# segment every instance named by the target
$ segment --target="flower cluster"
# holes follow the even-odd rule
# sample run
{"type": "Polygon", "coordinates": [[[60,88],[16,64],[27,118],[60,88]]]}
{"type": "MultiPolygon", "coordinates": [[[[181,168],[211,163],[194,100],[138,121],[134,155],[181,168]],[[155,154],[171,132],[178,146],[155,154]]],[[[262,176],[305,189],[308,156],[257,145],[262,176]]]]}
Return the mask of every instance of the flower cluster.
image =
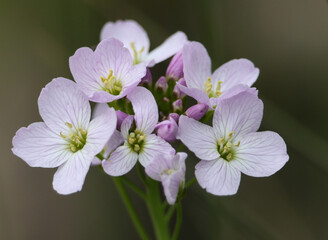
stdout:
{"type": "Polygon", "coordinates": [[[201,160],[196,165],[195,176],[200,186],[215,195],[229,195],[237,193],[242,173],[256,177],[268,176],[281,169],[288,160],[285,142],[278,134],[270,131],[258,132],[263,115],[263,103],[258,97],[258,91],[250,86],[258,79],[259,71],[252,62],[246,59],[236,59],[223,64],[212,73],[210,58],[204,46],[200,42],[188,41],[184,32],[176,32],[155,49],[149,51],[150,43],[146,32],[138,23],[132,20],[109,22],[101,30],[101,40],[94,51],[87,47],[79,48],[69,60],[69,66],[75,82],[64,78],[55,78],[42,90],[38,101],[39,111],[43,121],[19,129],[13,139],[13,153],[33,167],[58,168],[53,178],[53,187],[59,194],[70,194],[81,190],[90,166],[99,165],[109,176],[121,176],[129,172],[137,164],[145,168],[145,173],[151,178],[162,183],[168,204],[174,204],[182,193],[185,186],[185,177],[187,153],[175,151],[185,146],[201,160]],[[165,74],[155,82],[152,78],[151,67],[167,59],[173,56],[165,74]],[[92,117],[89,101],[96,102],[92,117]]]}

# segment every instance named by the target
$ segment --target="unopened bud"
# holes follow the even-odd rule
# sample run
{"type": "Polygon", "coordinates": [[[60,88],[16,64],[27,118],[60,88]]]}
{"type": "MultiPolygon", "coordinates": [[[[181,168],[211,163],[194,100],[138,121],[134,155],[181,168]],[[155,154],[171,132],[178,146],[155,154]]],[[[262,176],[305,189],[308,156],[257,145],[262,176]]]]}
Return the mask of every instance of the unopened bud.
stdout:
{"type": "Polygon", "coordinates": [[[121,126],[121,125],[123,121],[128,115],[125,113],[119,110],[117,112],[116,110],[117,122],[117,129],[120,130],[121,126]]]}
{"type": "Polygon", "coordinates": [[[177,80],[183,77],[183,65],[182,50],[180,50],[172,59],[167,69],[166,76],[173,79],[177,80]]]}
{"type": "MultiPolygon", "coordinates": [[[[173,90],[174,95],[175,94],[177,98],[183,98],[185,95],[183,92],[182,93],[180,89],[176,84],[173,90]]],[[[182,78],[177,82],[180,84],[186,87],[186,82],[184,78],[182,78]]]]}
{"type": "Polygon", "coordinates": [[[170,119],[160,122],[156,127],[157,131],[157,135],[169,142],[174,142],[176,139],[176,135],[178,131],[178,126],[175,120],[171,117],[168,118],[170,119]]]}
{"type": "Polygon", "coordinates": [[[175,120],[177,124],[179,121],[179,116],[180,118],[179,114],[175,113],[170,113],[169,116],[169,118],[171,118],[175,120]]]}
{"type": "Polygon", "coordinates": [[[141,80],[140,85],[145,86],[150,86],[150,85],[152,81],[152,76],[150,71],[149,68],[146,68],[146,74],[141,80]]]}
{"type": "Polygon", "coordinates": [[[181,99],[179,99],[175,101],[172,103],[173,112],[177,113],[178,112],[182,112],[183,108],[183,103],[181,99]]]}
{"type": "Polygon", "coordinates": [[[159,90],[163,92],[164,93],[165,93],[168,87],[168,84],[166,79],[163,75],[162,77],[160,77],[157,81],[155,85],[155,90],[159,90]]]}
{"type": "Polygon", "coordinates": [[[199,120],[206,114],[209,107],[208,105],[204,104],[200,103],[202,104],[198,104],[194,105],[187,109],[185,113],[187,116],[196,120],[199,120]]]}

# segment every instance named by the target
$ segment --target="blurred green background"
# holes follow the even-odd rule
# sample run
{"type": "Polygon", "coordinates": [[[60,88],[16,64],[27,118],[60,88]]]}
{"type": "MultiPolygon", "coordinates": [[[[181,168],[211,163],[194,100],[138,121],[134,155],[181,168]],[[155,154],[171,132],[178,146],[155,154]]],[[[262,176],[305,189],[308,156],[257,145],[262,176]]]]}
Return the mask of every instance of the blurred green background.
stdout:
{"type": "MultiPolygon", "coordinates": [[[[0,183],[0,240],[65,239],[137,239],[135,231],[114,187],[111,178],[94,169],[89,172],[82,192],[68,196],[60,196],[53,191],[51,185],[54,169],[31,168],[11,153],[11,140],[18,128],[40,120],[37,105],[37,99],[41,89],[53,78],[59,76],[71,78],[67,59],[81,46],[94,46],[98,43],[100,30],[105,22],[120,19],[135,19],[147,30],[153,48],[175,31],[183,30],[190,39],[202,42],[208,50],[215,68],[229,59],[244,57],[252,60],[261,71],[260,76],[255,85],[259,90],[265,105],[264,119],[261,128],[279,132],[287,142],[290,160],[282,170],[270,178],[252,178],[243,175],[238,195],[228,197],[216,197],[206,193],[195,183],[183,201],[184,217],[180,239],[328,239],[328,116],[327,112],[328,94],[328,5],[326,0],[220,0],[184,1],[167,0],[163,1],[145,0],[46,0],[16,0],[6,1],[0,0],[0,72],[1,140],[0,183]]],[[[139,212],[148,224],[148,216],[143,206],[139,206],[139,212]]],[[[167,61],[157,68],[157,70],[165,69],[167,61]]],[[[190,159],[190,167],[197,161],[190,159]]]]}

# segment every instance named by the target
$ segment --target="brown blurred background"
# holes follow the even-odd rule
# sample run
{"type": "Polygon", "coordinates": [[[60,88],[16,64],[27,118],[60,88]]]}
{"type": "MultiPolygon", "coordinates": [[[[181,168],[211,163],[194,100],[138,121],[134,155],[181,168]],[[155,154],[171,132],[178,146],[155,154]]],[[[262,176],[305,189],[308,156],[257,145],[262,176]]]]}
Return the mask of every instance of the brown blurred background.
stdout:
{"type": "MultiPolygon", "coordinates": [[[[256,85],[265,104],[265,110],[262,129],[269,129],[280,133],[287,143],[290,160],[282,170],[270,178],[254,178],[243,176],[238,194],[231,197],[217,197],[209,195],[196,184],[191,189],[183,202],[184,218],[180,239],[328,239],[328,116],[327,112],[328,94],[328,5],[326,0],[220,0],[184,1],[167,0],[163,1],[145,0],[33,0],[0,0],[0,77],[1,139],[0,184],[0,240],[71,239],[137,239],[136,234],[109,176],[102,174],[96,169],[90,170],[82,192],[68,196],[57,195],[52,189],[52,177],[55,170],[31,168],[11,153],[11,140],[18,128],[40,120],[37,105],[37,99],[41,89],[53,78],[59,76],[71,78],[67,60],[78,47],[96,45],[99,40],[100,29],[106,21],[121,19],[135,19],[146,29],[154,48],[176,30],[185,31],[190,40],[201,41],[207,48],[212,58],[214,68],[231,59],[243,57],[251,59],[262,71],[256,85]]],[[[141,205],[139,211],[147,223],[147,213],[141,205]]],[[[165,70],[166,62],[154,70],[165,70]]],[[[189,168],[194,165],[195,160],[190,158],[189,168]]]]}

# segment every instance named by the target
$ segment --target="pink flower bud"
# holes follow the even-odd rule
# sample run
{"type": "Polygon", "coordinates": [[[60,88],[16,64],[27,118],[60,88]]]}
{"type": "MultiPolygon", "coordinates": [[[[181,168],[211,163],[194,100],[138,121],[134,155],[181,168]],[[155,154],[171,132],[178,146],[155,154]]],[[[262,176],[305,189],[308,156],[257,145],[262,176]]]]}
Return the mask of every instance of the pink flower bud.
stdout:
{"type": "Polygon", "coordinates": [[[140,85],[146,86],[150,86],[150,85],[152,81],[152,76],[150,71],[148,67],[146,70],[146,74],[141,80],[140,85]]]}
{"type": "Polygon", "coordinates": [[[179,114],[175,113],[170,113],[169,116],[169,118],[173,118],[176,122],[177,123],[178,123],[180,115],[179,117],[179,114]]]}
{"type": "Polygon", "coordinates": [[[183,108],[183,103],[181,99],[179,99],[175,101],[172,103],[173,112],[182,112],[183,108]]]}
{"type": "Polygon", "coordinates": [[[159,90],[165,93],[168,87],[168,84],[166,78],[162,76],[163,77],[160,77],[157,81],[155,85],[155,90],[159,90]]]}
{"type": "MultiPolygon", "coordinates": [[[[173,90],[173,92],[177,97],[178,98],[182,98],[186,95],[182,92],[181,91],[177,85],[176,84],[173,90]]],[[[184,78],[182,78],[177,82],[186,87],[186,82],[184,78]]]]}
{"type": "Polygon", "coordinates": [[[185,114],[190,118],[192,118],[196,120],[199,120],[206,114],[209,107],[208,105],[204,104],[200,103],[202,104],[197,104],[192,106],[186,110],[185,114]]]}
{"type": "Polygon", "coordinates": [[[117,112],[116,110],[117,122],[117,129],[119,130],[121,127],[121,125],[123,121],[128,115],[125,113],[119,110],[117,112]]]}
{"type": "Polygon", "coordinates": [[[167,69],[166,76],[173,79],[177,80],[183,77],[183,65],[182,50],[180,50],[172,59],[167,69]]]}
{"type": "Polygon", "coordinates": [[[171,117],[168,118],[170,119],[160,122],[156,127],[157,131],[157,135],[169,142],[174,142],[176,139],[176,135],[178,130],[178,126],[175,120],[171,117]]]}

